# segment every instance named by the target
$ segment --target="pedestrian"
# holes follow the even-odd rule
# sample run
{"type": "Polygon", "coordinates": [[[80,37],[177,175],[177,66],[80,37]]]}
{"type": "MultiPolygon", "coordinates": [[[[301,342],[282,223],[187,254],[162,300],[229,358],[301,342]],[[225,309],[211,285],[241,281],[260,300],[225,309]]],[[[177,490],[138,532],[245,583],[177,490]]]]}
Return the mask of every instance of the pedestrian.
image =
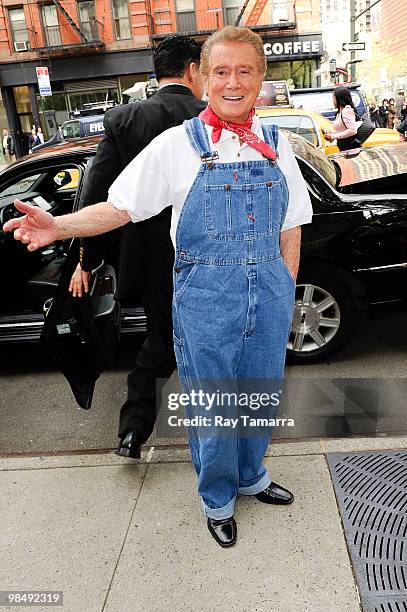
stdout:
{"type": "Polygon", "coordinates": [[[407,95],[404,99],[403,103],[401,104],[400,113],[400,117],[402,123],[407,116],[407,95]]]}
{"type": "Polygon", "coordinates": [[[6,163],[11,163],[15,161],[15,156],[14,141],[7,128],[3,128],[2,133],[3,137],[2,144],[3,149],[3,153],[6,163]]]}
{"type": "Polygon", "coordinates": [[[41,143],[39,138],[37,135],[35,127],[33,127],[31,131],[31,133],[29,137],[29,154],[31,154],[33,148],[41,143]]]}
{"type": "Polygon", "coordinates": [[[407,114],[402,122],[397,126],[397,131],[402,135],[404,140],[406,140],[407,138],[407,114]]]}
{"type": "MultiPolygon", "coordinates": [[[[49,213],[16,200],[16,208],[26,216],[6,222],[4,227],[32,251],[58,239],[95,234],[133,221],[138,222],[157,214],[169,203],[174,208],[171,233],[176,249],[173,312],[174,338],[179,376],[185,391],[192,394],[191,383],[227,381],[238,386],[263,380],[279,381],[283,375],[286,346],[291,325],[300,252],[301,224],[311,222],[312,210],[307,189],[288,140],[275,126],[262,125],[254,112],[254,104],[261,88],[267,65],[261,38],[249,29],[229,26],[215,33],[205,42],[201,57],[201,68],[209,101],[207,109],[194,118],[161,134],[128,165],[109,189],[108,200],[70,215],[53,217],[49,213]]],[[[192,458],[198,477],[198,489],[210,533],[222,547],[235,544],[237,533],[234,512],[237,494],[252,496],[267,504],[290,504],[295,497],[289,490],[273,482],[262,462],[271,435],[269,429],[249,433],[230,427],[207,436],[191,426],[189,430],[192,458]]],[[[231,417],[239,414],[239,405],[234,404],[228,408],[231,417]]]]}
{"type": "Polygon", "coordinates": [[[357,115],[350,91],[347,87],[337,87],[333,94],[333,104],[337,110],[336,117],[333,123],[334,132],[325,132],[325,139],[330,142],[337,141],[337,145],[340,151],[348,150],[360,147],[360,143],[355,139],[358,129],[362,124],[357,115]]]}
{"type": "MultiPolygon", "coordinates": [[[[118,300],[129,301],[137,293],[140,297],[147,319],[147,336],[137,354],[135,367],[127,379],[127,399],[120,411],[118,455],[136,458],[140,456],[140,446],[146,442],[154,428],[156,413],[156,384],[162,386],[176,366],[173,348],[171,307],[172,301],[172,271],[174,259],[174,250],[170,237],[171,211],[168,207],[160,215],[139,224],[129,224],[120,230],[120,246],[118,256],[113,253],[112,242],[96,238],[84,240],[81,247],[82,260],[72,278],[70,289],[74,296],[81,296],[88,288],[90,271],[96,268],[106,255],[118,259],[118,300]]],[[[154,51],[154,61],[159,90],[149,99],[139,103],[114,107],[106,112],[104,119],[105,132],[89,172],[83,195],[85,206],[107,200],[108,189],[123,169],[161,132],[199,114],[207,105],[202,101],[203,81],[199,69],[201,47],[191,37],[173,36],[164,40],[154,51]]]]}
{"type": "Polygon", "coordinates": [[[397,115],[395,100],[394,98],[390,98],[389,100],[388,111],[388,128],[393,130],[394,126],[394,122],[397,115]]]}
{"type": "Polygon", "coordinates": [[[372,99],[369,106],[369,111],[370,117],[375,126],[376,127],[380,128],[382,127],[382,123],[380,113],[380,111],[377,103],[376,100],[372,99]]]}
{"type": "Polygon", "coordinates": [[[37,129],[37,136],[40,142],[40,144],[43,144],[44,142],[44,135],[42,131],[42,128],[39,126],[37,129]]]}
{"type": "Polygon", "coordinates": [[[382,102],[381,106],[379,106],[379,109],[382,121],[382,127],[387,128],[388,124],[388,118],[389,110],[388,112],[389,100],[387,99],[383,99],[382,102]]]}

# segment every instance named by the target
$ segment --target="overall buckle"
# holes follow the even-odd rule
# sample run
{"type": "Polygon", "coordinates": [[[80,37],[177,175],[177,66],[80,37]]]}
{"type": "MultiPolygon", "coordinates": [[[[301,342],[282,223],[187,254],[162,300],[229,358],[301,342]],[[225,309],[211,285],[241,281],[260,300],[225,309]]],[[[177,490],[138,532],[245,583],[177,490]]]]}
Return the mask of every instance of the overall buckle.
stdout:
{"type": "Polygon", "coordinates": [[[209,169],[212,169],[215,161],[219,159],[219,155],[217,151],[213,151],[213,152],[206,154],[201,155],[201,162],[206,163],[209,169]]]}

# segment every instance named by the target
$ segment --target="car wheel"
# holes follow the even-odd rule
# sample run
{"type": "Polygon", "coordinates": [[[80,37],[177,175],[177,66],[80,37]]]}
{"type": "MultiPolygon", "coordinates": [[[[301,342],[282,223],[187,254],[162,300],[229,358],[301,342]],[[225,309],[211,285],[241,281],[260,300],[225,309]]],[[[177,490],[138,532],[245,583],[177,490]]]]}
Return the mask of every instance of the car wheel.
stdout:
{"type": "Polygon", "coordinates": [[[320,361],[335,353],[347,343],[355,333],[358,322],[358,316],[355,298],[341,271],[329,272],[317,269],[308,269],[299,280],[296,290],[296,298],[292,325],[287,348],[288,361],[292,363],[311,363],[320,361]]]}

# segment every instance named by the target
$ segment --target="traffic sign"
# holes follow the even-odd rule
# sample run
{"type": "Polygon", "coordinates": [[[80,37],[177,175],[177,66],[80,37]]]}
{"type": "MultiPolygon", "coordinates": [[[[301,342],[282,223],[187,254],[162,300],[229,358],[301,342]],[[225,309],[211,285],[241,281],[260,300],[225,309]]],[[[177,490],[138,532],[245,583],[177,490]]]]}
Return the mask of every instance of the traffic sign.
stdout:
{"type": "Polygon", "coordinates": [[[365,42],[350,42],[348,43],[342,43],[342,50],[345,51],[364,51],[365,49],[365,42]]]}
{"type": "Polygon", "coordinates": [[[48,67],[36,67],[36,72],[38,84],[39,88],[40,96],[51,96],[52,92],[50,83],[48,67]]]}

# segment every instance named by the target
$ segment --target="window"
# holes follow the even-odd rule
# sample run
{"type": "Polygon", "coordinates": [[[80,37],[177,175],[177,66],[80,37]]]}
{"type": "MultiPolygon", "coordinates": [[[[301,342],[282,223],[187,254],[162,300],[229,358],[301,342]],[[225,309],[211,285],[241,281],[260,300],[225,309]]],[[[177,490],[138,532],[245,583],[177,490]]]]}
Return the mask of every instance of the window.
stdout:
{"type": "Polygon", "coordinates": [[[131,33],[129,15],[128,11],[127,0],[112,0],[112,4],[113,16],[115,31],[115,35],[117,40],[127,39],[131,38],[131,33]]]}
{"type": "Polygon", "coordinates": [[[224,0],[223,4],[224,8],[224,21],[225,25],[234,25],[240,12],[242,7],[239,0],[224,0]]]}
{"type": "Polygon", "coordinates": [[[78,3],[79,17],[81,30],[82,30],[88,41],[95,40],[98,38],[98,34],[97,25],[95,17],[95,5],[94,0],[86,0],[78,3]]]}
{"type": "Polygon", "coordinates": [[[281,22],[285,22],[289,21],[289,11],[288,4],[286,0],[274,0],[272,3],[272,23],[276,24],[281,22]]]}
{"type": "Polygon", "coordinates": [[[63,126],[63,137],[66,139],[76,138],[80,137],[80,125],[79,121],[69,121],[71,122],[66,122],[63,126]]]}
{"type": "Polygon", "coordinates": [[[24,10],[23,8],[18,8],[9,10],[10,28],[11,26],[13,40],[14,44],[16,50],[23,50],[25,42],[28,49],[28,33],[25,19],[24,10]]]}
{"type": "Polygon", "coordinates": [[[176,0],[177,20],[177,28],[178,32],[189,32],[196,31],[196,18],[195,13],[194,0],[176,0]]]}
{"type": "Polygon", "coordinates": [[[62,44],[61,39],[56,6],[52,5],[48,5],[46,6],[42,6],[42,15],[45,33],[46,42],[47,46],[59,46],[62,44]]]}

